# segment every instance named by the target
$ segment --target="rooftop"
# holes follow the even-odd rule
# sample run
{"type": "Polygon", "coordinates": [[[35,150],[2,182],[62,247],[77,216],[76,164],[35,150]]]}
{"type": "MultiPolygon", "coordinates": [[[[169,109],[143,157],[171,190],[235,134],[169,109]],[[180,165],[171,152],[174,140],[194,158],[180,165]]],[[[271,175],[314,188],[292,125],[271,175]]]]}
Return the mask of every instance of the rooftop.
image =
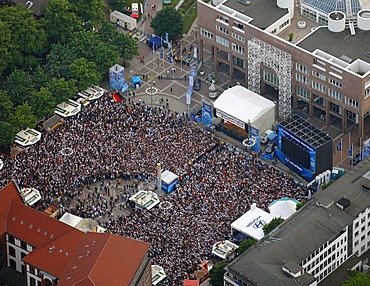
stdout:
{"type": "Polygon", "coordinates": [[[302,261],[331,238],[338,234],[341,230],[355,219],[358,214],[366,209],[370,204],[370,194],[361,190],[361,184],[365,181],[362,177],[366,170],[370,169],[370,159],[366,159],[339,180],[335,182],[324,191],[320,191],[315,194],[312,200],[307,203],[302,209],[294,214],[274,231],[256,244],[228,266],[230,272],[250,280],[259,285],[303,285],[309,281],[313,281],[313,277],[307,273],[297,278],[293,278],[286,275],[282,270],[282,266],[288,262],[299,265],[302,261]],[[347,209],[343,210],[338,207],[335,203],[343,197],[349,199],[351,203],[347,209]]]}
{"type": "Polygon", "coordinates": [[[359,29],[355,28],[356,33],[352,37],[350,30],[346,29],[342,32],[336,33],[329,31],[327,27],[320,27],[297,44],[300,47],[313,53],[317,49],[318,49],[336,57],[339,58],[344,55],[348,57],[353,60],[360,59],[366,62],[370,63],[370,57],[365,54],[370,52],[370,31],[363,31],[359,29]]]}
{"type": "Polygon", "coordinates": [[[288,13],[288,9],[284,9],[277,7],[277,0],[252,0],[244,1],[232,0],[228,0],[221,4],[241,13],[242,14],[254,19],[250,23],[255,26],[261,29],[265,29],[274,23],[288,13]],[[247,5],[243,2],[248,3],[247,5]]]}

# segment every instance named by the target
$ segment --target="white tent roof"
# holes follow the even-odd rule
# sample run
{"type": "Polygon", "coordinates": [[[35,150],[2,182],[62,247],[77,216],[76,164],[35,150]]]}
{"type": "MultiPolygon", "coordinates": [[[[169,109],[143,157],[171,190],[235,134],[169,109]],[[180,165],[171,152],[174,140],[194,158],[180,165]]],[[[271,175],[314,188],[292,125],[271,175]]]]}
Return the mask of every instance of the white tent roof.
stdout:
{"type": "Polygon", "coordinates": [[[298,201],[293,199],[287,198],[282,198],[278,200],[276,200],[270,204],[269,209],[270,213],[275,217],[280,217],[284,219],[286,219],[290,217],[295,211],[296,213],[296,206],[298,203],[298,201]]]}
{"type": "Polygon", "coordinates": [[[74,227],[84,219],[80,217],[67,212],[58,220],[60,221],[73,227],[74,227]]]}
{"type": "Polygon", "coordinates": [[[172,172],[168,170],[164,170],[166,171],[162,172],[161,177],[162,181],[167,184],[169,184],[178,178],[180,178],[177,175],[172,172]]]}
{"type": "Polygon", "coordinates": [[[274,217],[269,213],[260,208],[257,207],[255,203],[251,207],[249,211],[248,211],[243,215],[231,224],[232,228],[248,236],[254,238],[258,240],[262,239],[264,236],[263,228],[262,230],[263,225],[268,224],[274,217]]]}
{"type": "Polygon", "coordinates": [[[246,123],[249,121],[252,123],[268,111],[274,108],[275,104],[271,101],[251,91],[240,85],[237,85],[224,91],[214,102],[214,108],[215,108],[246,123]]]}

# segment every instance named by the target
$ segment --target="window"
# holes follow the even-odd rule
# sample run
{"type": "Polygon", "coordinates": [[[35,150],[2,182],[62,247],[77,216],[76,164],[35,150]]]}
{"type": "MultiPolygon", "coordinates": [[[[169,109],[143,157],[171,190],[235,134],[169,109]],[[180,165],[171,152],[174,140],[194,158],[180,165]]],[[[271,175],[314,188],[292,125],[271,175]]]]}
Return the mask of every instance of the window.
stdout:
{"type": "Polygon", "coordinates": [[[342,94],[334,90],[330,89],[328,89],[328,95],[340,101],[342,101],[342,94]]]}
{"type": "Polygon", "coordinates": [[[232,33],[232,38],[233,38],[241,42],[245,43],[245,38],[235,33],[232,33]]]}
{"type": "Polygon", "coordinates": [[[296,80],[300,82],[308,85],[308,78],[305,76],[301,74],[297,73],[296,74],[296,80]]]}
{"type": "Polygon", "coordinates": [[[23,259],[27,254],[28,253],[22,252],[21,253],[21,259],[23,259]]]}
{"type": "Polygon", "coordinates": [[[244,30],[244,25],[236,21],[233,21],[233,27],[238,28],[236,29],[244,30]]]}
{"type": "Polygon", "coordinates": [[[330,110],[340,115],[342,114],[342,110],[341,106],[338,105],[332,102],[330,102],[330,110]]]}
{"type": "Polygon", "coordinates": [[[237,57],[233,56],[233,61],[234,65],[239,66],[237,67],[245,68],[245,61],[237,57]]]}
{"type": "Polygon", "coordinates": [[[322,74],[315,71],[312,71],[312,75],[322,80],[326,81],[326,76],[322,74]]]}
{"type": "Polygon", "coordinates": [[[217,21],[225,24],[228,25],[229,21],[228,17],[226,17],[222,15],[218,15],[217,17],[217,21]]]}
{"type": "Polygon", "coordinates": [[[331,78],[329,78],[329,83],[339,88],[342,88],[342,83],[335,80],[331,78]]]}
{"type": "Polygon", "coordinates": [[[361,241],[365,240],[365,236],[364,234],[361,238],[361,241]]]}
{"type": "Polygon", "coordinates": [[[30,285],[32,286],[36,286],[36,282],[35,278],[31,277],[30,278],[30,285]]]}
{"type": "Polygon", "coordinates": [[[25,250],[27,250],[27,246],[25,242],[23,241],[21,241],[21,248],[25,250]]]}
{"type": "Polygon", "coordinates": [[[15,244],[15,240],[13,236],[8,234],[8,241],[13,244],[15,244]]]}
{"type": "Polygon", "coordinates": [[[213,39],[213,35],[214,37],[213,33],[210,32],[202,28],[200,30],[202,36],[207,37],[205,38],[213,39]]]}
{"type": "Polygon", "coordinates": [[[301,64],[297,63],[296,64],[296,70],[302,73],[308,74],[309,73],[309,69],[305,66],[301,64]]]}
{"type": "Polygon", "coordinates": [[[229,47],[229,42],[228,40],[217,35],[216,36],[216,42],[226,47],[229,47]]]}
{"type": "Polygon", "coordinates": [[[221,26],[216,25],[216,30],[228,35],[229,35],[229,31],[225,28],[221,26]]]}
{"type": "Polygon", "coordinates": [[[359,226],[359,222],[356,222],[355,227],[356,228],[360,227],[359,226]]]}
{"type": "Polygon", "coordinates": [[[237,52],[241,54],[245,54],[245,48],[241,46],[234,43],[232,43],[232,50],[237,52]]]}
{"type": "Polygon", "coordinates": [[[365,94],[365,98],[368,98],[370,95],[370,88],[367,88],[365,91],[364,96],[365,94]]]}
{"type": "Polygon", "coordinates": [[[326,87],[323,85],[317,82],[313,81],[312,82],[312,87],[317,90],[323,93],[326,93],[326,87]]]}
{"type": "Polygon", "coordinates": [[[16,270],[16,261],[12,259],[9,259],[9,266],[14,269],[16,270]]]}
{"type": "Polygon", "coordinates": [[[14,248],[10,246],[8,248],[9,252],[9,255],[13,257],[16,257],[16,253],[15,248],[14,248]]]}
{"type": "Polygon", "coordinates": [[[277,86],[279,85],[279,81],[277,76],[274,74],[268,71],[264,70],[263,73],[263,79],[267,82],[271,83],[277,86]]]}
{"type": "Polygon", "coordinates": [[[350,106],[355,107],[357,109],[359,109],[359,102],[351,98],[347,97],[345,97],[345,103],[350,106]]]}
{"type": "Polygon", "coordinates": [[[297,86],[296,89],[297,95],[306,99],[309,100],[310,96],[310,92],[307,90],[299,86],[297,86]]]}

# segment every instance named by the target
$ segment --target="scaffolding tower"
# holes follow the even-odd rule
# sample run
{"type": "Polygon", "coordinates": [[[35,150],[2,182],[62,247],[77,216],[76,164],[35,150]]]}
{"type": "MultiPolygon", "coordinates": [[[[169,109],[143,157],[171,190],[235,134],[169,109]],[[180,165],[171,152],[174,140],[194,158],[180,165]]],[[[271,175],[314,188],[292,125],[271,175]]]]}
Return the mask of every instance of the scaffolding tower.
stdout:
{"type": "Polygon", "coordinates": [[[291,82],[292,58],[290,54],[256,38],[254,38],[248,41],[248,89],[260,95],[261,79],[261,63],[274,70],[279,78],[279,94],[278,98],[279,114],[279,118],[285,119],[289,117],[291,113],[291,82]]]}

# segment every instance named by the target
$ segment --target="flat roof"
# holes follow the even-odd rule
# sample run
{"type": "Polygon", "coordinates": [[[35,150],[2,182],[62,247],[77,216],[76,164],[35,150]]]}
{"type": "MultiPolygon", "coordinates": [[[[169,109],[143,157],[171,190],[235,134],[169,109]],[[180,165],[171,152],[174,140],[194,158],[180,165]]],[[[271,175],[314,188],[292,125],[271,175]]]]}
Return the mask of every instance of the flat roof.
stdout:
{"type": "Polygon", "coordinates": [[[242,3],[237,0],[227,0],[223,5],[241,13],[242,14],[254,19],[250,23],[255,26],[261,29],[265,29],[274,23],[288,13],[288,9],[279,8],[276,1],[258,0],[248,0],[249,4],[242,3]]]}
{"type": "Polygon", "coordinates": [[[344,175],[323,191],[318,191],[309,202],[271,233],[245,252],[237,259],[228,266],[229,271],[242,279],[248,280],[259,285],[308,285],[304,283],[314,281],[314,277],[307,273],[297,278],[290,277],[282,271],[282,265],[288,261],[298,264],[320,247],[327,241],[332,238],[348,225],[362,212],[370,205],[370,197],[367,192],[361,190],[361,184],[366,180],[362,177],[370,167],[370,159],[364,159],[360,164],[344,175]],[[341,209],[334,203],[344,196],[352,202],[346,210],[341,209]]]}
{"type": "Polygon", "coordinates": [[[352,36],[349,29],[345,29],[344,31],[335,33],[330,31],[327,27],[321,27],[316,29],[313,33],[309,34],[307,37],[296,45],[300,47],[311,52],[313,52],[317,49],[321,50],[334,56],[338,58],[344,55],[350,58],[354,61],[357,59],[360,59],[366,62],[370,63],[370,57],[365,54],[370,51],[370,31],[365,31],[355,28],[356,33],[352,36]]]}

